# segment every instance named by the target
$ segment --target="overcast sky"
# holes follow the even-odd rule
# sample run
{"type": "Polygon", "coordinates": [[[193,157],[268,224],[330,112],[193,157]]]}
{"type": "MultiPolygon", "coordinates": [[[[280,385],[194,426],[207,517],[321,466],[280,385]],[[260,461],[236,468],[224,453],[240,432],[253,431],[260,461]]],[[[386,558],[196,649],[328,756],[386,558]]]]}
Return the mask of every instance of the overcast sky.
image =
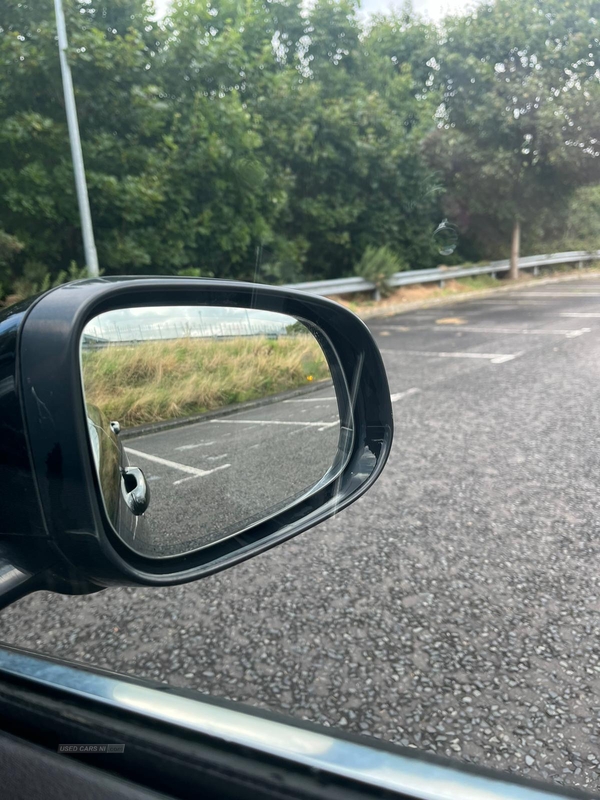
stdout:
{"type": "MultiPolygon", "coordinates": [[[[412,6],[417,13],[426,17],[433,21],[437,21],[448,12],[453,12],[462,10],[473,3],[468,0],[413,0],[412,6]]],[[[361,10],[364,14],[369,15],[373,13],[390,11],[388,10],[401,7],[403,3],[396,0],[362,0],[361,6],[361,10]]],[[[155,0],[155,6],[159,15],[163,16],[170,0],[155,0]]]]}
{"type": "MultiPolygon", "coordinates": [[[[421,15],[425,16],[432,20],[437,21],[447,13],[462,10],[471,4],[466,0],[413,0],[412,4],[414,11],[421,15]]],[[[362,0],[361,9],[364,13],[369,14],[388,11],[392,9],[401,7],[403,3],[395,2],[392,0],[362,0]]]]}

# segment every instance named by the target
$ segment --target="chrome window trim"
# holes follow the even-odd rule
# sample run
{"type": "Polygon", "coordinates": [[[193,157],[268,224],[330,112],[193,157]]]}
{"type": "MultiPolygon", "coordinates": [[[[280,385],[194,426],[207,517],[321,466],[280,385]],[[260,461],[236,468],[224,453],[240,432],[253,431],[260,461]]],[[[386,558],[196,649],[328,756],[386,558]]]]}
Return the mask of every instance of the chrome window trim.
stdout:
{"type": "Polygon", "coordinates": [[[569,797],[552,788],[546,789],[511,782],[508,778],[494,778],[371,747],[366,739],[364,744],[340,739],[328,734],[309,730],[279,721],[267,719],[237,710],[226,708],[130,682],[117,676],[99,674],[70,664],[58,662],[13,649],[0,647],[0,675],[16,676],[30,682],[147,718],[160,720],[166,723],[315,769],[422,800],[552,800],[569,797]]]}

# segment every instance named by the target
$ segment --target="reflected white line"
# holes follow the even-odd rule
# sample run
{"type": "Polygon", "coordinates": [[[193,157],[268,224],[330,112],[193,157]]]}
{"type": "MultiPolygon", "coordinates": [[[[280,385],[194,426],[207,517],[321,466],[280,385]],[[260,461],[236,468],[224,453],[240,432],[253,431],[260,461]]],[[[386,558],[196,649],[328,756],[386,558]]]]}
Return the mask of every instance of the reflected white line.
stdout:
{"type": "Polygon", "coordinates": [[[515,359],[523,354],[523,351],[513,354],[497,354],[470,352],[439,352],[421,351],[399,350],[381,350],[381,353],[393,355],[414,355],[430,357],[480,359],[488,360],[494,364],[501,364],[515,359]]]}
{"type": "Polygon", "coordinates": [[[214,424],[235,424],[246,425],[250,424],[261,425],[277,425],[292,426],[313,427],[317,427],[321,429],[325,429],[339,424],[339,419],[332,422],[325,422],[321,421],[317,422],[295,421],[267,420],[244,420],[222,419],[218,419],[209,421],[214,424]]]}
{"type": "Polygon", "coordinates": [[[403,398],[420,392],[421,391],[418,387],[413,387],[402,392],[391,394],[390,397],[392,403],[396,402],[403,398]]]}
{"type": "MultiPolygon", "coordinates": [[[[219,470],[225,469],[231,466],[230,464],[224,464],[209,470],[204,470],[194,467],[176,462],[157,456],[149,454],[127,447],[124,449],[128,453],[142,458],[182,472],[187,473],[194,477],[204,477],[219,470]]],[[[176,485],[188,479],[182,479],[173,483],[176,485]]]]}

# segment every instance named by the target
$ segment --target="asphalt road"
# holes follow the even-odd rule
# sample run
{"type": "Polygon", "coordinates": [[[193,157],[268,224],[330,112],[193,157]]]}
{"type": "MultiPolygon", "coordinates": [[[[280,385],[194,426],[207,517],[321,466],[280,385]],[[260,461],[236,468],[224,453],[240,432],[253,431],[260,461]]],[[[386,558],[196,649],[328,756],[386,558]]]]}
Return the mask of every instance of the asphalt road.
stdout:
{"type": "Polygon", "coordinates": [[[371,322],[388,367],[396,419],[396,439],[387,469],[370,493],[337,517],[267,554],[196,584],[161,590],[115,589],[94,596],[75,598],[36,594],[1,613],[0,638],[16,645],[253,704],[483,765],[600,791],[600,450],[600,280],[588,279],[550,285],[371,322]]]}
{"type": "Polygon", "coordinates": [[[156,556],[183,553],[234,534],[267,517],[307,492],[325,476],[335,462],[340,434],[338,408],[333,387],[329,384],[320,390],[223,417],[216,417],[198,423],[123,440],[130,464],[142,468],[150,486],[151,501],[142,526],[129,544],[142,554],[156,556]]]}

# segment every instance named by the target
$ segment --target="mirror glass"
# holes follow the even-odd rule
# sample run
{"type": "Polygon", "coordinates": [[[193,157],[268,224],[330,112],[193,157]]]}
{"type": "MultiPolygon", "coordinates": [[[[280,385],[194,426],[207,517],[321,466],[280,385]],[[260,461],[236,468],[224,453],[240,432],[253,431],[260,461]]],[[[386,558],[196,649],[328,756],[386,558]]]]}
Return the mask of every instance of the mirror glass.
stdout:
{"type": "Polygon", "coordinates": [[[138,553],[158,558],[192,551],[238,533],[290,505],[334,479],[342,466],[349,443],[349,427],[342,425],[328,361],[318,341],[302,322],[283,314],[252,309],[208,306],[122,308],[101,314],[88,322],[81,339],[81,367],[91,447],[108,515],[121,538],[138,553]]]}

